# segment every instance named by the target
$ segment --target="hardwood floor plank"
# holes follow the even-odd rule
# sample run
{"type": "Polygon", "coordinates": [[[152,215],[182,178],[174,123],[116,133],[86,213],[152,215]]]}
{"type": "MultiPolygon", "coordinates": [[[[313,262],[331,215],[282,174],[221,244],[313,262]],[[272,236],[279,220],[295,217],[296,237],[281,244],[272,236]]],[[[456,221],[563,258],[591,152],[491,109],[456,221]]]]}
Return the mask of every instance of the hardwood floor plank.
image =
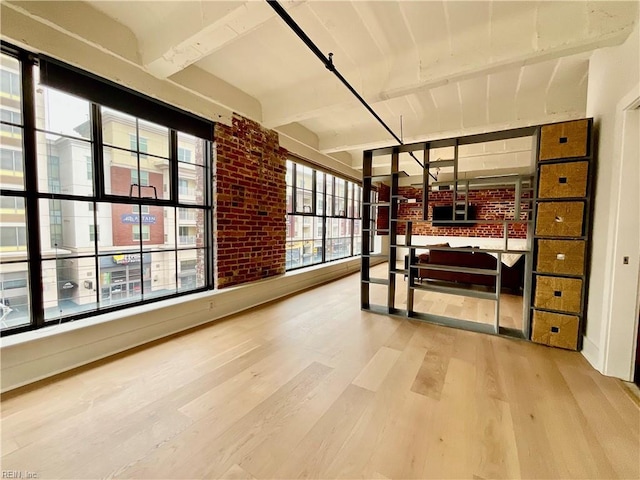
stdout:
{"type": "Polygon", "coordinates": [[[451,358],[449,364],[440,400],[434,414],[423,472],[423,478],[470,478],[474,472],[474,467],[472,463],[473,439],[473,431],[476,420],[476,406],[474,401],[475,371],[473,365],[456,358],[451,358]]]}
{"type": "Polygon", "coordinates": [[[419,343],[427,348],[422,364],[411,387],[411,391],[438,400],[440,397],[453,347],[454,336],[449,332],[436,331],[431,334],[425,334],[429,330],[422,329],[417,335],[423,340],[419,343]]]}
{"type": "Polygon", "coordinates": [[[557,478],[557,473],[548,460],[554,458],[540,409],[540,399],[546,392],[538,391],[535,386],[535,375],[525,357],[510,353],[526,345],[522,342],[511,340],[496,338],[493,342],[496,353],[496,357],[504,374],[507,400],[509,404],[517,447],[517,456],[520,467],[520,478],[557,478]]]}
{"type": "MultiPolygon", "coordinates": [[[[617,380],[598,374],[579,353],[549,348],[527,342],[468,332],[360,311],[357,274],[313,289],[96,363],[2,396],[0,445],[4,470],[35,471],[42,478],[495,478],[640,478],[640,410],[617,380]]],[[[446,299],[441,295],[423,292],[420,303],[434,309],[460,308],[481,318],[492,316],[477,303],[446,299]]],[[[516,304],[503,308],[503,315],[515,315],[516,304]]]]}
{"type": "Polygon", "coordinates": [[[378,390],[373,400],[360,418],[349,437],[324,474],[327,478],[351,478],[355,477],[368,478],[374,475],[379,464],[374,461],[388,445],[382,438],[389,428],[397,415],[404,415],[404,411],[399,407],[407,395],[423,360],[426,349],[422,347],[408,345],[378,390]]]}
{"type": "Polygon", "coordinates": [[[476,340],[477,344],[476,353],[476,391],[481,392],[485,396],[498,400],[506,401],[507,399],[503,375],[496,357],[492,342],[492,338],[486,335],[481,335],[476,340]]]}
{"type": "Polygon", "coordinates": [[[422,478],[428,451],[429,437],[429,426],[435,411],[436,401],[430,398],[408,391],[395,403],[395,407],[389,413],[371,459],[371,468],[389,478],[396,478],[417,479],[422,478]],[[416,422],[427,428],[421,429],[414,428],[416,422]]]}
{"type": "Polygon", "coordinates": [[[570,478],[611,478],[617,476],[601,447],[597,448],[597,440],[593,432],[588,426],[571,390],[552,358],[548,357],[548,349],[540,348],[536,356],[529,357],[532,370],[545,373],[536,375],[537,382],[536,386],[538,390],[549,393],[541,398],[540,405],[540,411],[550,439],[550,444],[559,475],[570,478]],[[591,452],[585,457],[581,452],[591,452]]]}
{"type": "MultiPolygon", "coordinates": [[[[561,368],[564,379],[575,396],[575,400],[583,416],[588,422],[597,438],[600,445],[614,470],[619,478],[640,478],[640,440],[637,435],[634,435],[628,425],[634,422],[640,422],[640,412],[636,413],[635,418],[622,419],[590,376],[573,368],[561,368]],[[635,442],[627,440],[635,437],[635,442]]],[[[608,465],[602,465],[603,470],[608,470],[608,465]]]]}
{"type": "MultiPolygon", "coordinates": [[[[180,409],[195,422],[179,435],[157,448],[149,455],[117,472],[119,478],[159,478],[166,470],[176,469],[187,478],[196,478],[204,476],[215,453],[216,440],[229,429],[281,388],[290,382],[294,384],[305,376],[303,372],[311,365],[311,361],[303,362],[301,356],[290,356],[286,354],[272,356],[269,362],[262,362],[258,365],[239,373],[237,377],[213,390],[204,397],[198,397],[193,404],[188,404],[180,409]],[[194,446],[198,438],[201,440],[198,447],[194,446]]],[[[329,367],[321,366],[325,371],[329,367]]]]}
{"type": "Polygon", "coordinates": [[[381,383],[382,383],[400,355],[400,351],[391,348],[383,347],[379,349],[371,360],[354,380],[353,384],[372,391],[377,391],[381,383]]]}
{"type": "Polygon", "coordinates": [[[305,400],[309,394],[332,369],[319,363],[313,363],[275,393],[261,403],[239,421],[235,423],[214,441],[207,445],[207,452],[214,452],[213,457],[209,457],[209,463],[205,474],[207,478],[220,476],[221,472],[226,471],[228,465],[241,460],[243,456],[255,449],[261,443],[278,441],[281,431],[294,416],[303,408],[305,400]]]}
{"type": "Polygon", "coordinates": [[[282,425],[277,438],[264,440],[249,453],[243,456],[240,465],[257,478],[274,478],[278,469],[285,463],[301,441],[344,392],[367,362],[366,359],[355,357],[349,360],[345,360],[341,367],[333,369],[328,375],[321,380],[316,388],[308,394],[304,401],[304,405],[292,415],[287,423],[282,425]]]}
{"type": "Polygon", "coordinates": [[[404,320],[398,324],[397,328],[393,335],[385,342],[384,346],[402,351],[407,345],[415,333],[419,329],[419,325],[417,322],[413,322],[409,320],[404,320]]]}
{"type": "Polygon", "coordinates": [[[321,418],[290,455],[289,459],[276,471],[275,478],[324,478],[323,473],[340,450],[365,409],[375,396],[373,392],[354,385],[349,385],[344,392],[321,418]]]}
{"type": "Polygon", "coordinates": [[[243,469],[238,464],[234,464],[224,473],[220,477],[221,479],[228,480],[255,480],[255,477],[254,477],[243,469]]]}
{"type": "Polygon", "coordinates": [[[611,406],[617,413],[620,418],[638,420],[636,421],[626,421],[625,425],[636,437],[640,436],[640,411],[636,402],[628,396],[622,381],[612,381],[612,379],[603,375],[591,367],[586,359],[581,355],[575,355],[570,351],[559,349],[550,349],[548,357],[553,359],[559,371],[563,373],[570,372],[572,368],[589,376],[596,384],[611,406]],[[626,401],[622,400],[621,394],[626,395],[626,401]]]}
{"type": "Polygon", "coordinates": [[[474,444],[479,447],[473,450],[472,459],[472,467],[475,475],[480,478],[511,479],[521,478],[517,446],[509,403],[484,394],[483,390],[478,390],[478,381],[476,385],[475,405],[477,417],[474,433],[474,444]]]}

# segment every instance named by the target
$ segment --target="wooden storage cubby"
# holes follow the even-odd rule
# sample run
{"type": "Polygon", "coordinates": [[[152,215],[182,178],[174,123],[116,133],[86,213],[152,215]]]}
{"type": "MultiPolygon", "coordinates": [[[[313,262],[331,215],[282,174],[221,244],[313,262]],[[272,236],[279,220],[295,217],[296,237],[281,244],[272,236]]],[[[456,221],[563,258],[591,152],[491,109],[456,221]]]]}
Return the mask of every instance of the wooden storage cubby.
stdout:
{"type": "Polygon", "coordinates": [[[532,341],[550,346],[574,350],[578,348],[580,318],[575,315],[569,315],[535,310],[533,316],[532,341]]]}
{"type": "Polygon", "coordinates": [[[538,188],[538,198],[559,198],[584,197],[586,194],[588,174],[588,162],[583,161],[579,162],[572,162],[544,165],[540,166],[540,176],[538,188]]]}
{"type": "Polygon", "coordinates": [[[568,278],[538,275],[536,278],[536,283],[534,301],[534,307],[543,309],[554,310],[572,313],[580,313],[581,309],[582,280],[577,278],[568,278]]]}
{"type": "Polygon", "coordinates": [[[537,208],[536,229],[535,228],[536,235],[552,237],[579,237],[583,235],[584,207],[584,203],[580,201],[576,202],[552,202],[540,203],[537,208]]]}
{"type": "Polygon", "coordinates": [[[535,203],[536,212],[534,261],[535,279],[535,292],[532,303],[533,319],[531,340],[546,345],[575,350],[581,348],[582,338],[581,334],[586,312],[588,285],[592,206],[592,186],[594,182],[593,127],[591,118],[575,121],[543,126],[540,139],[537,192],[535,203]]]}
{"type": "Polygon", "coordinates": [[[582,240],[561,240],[539,239],[537,242],[537,253],[535,269],[538,273],[542,273],[568,275],[580,276],[584,273],[585,253],[586,242],[582,240]]]}
{"type": "Polygon", "coordinates": [[[539,160],[542,161],[580,157],[586,157],[587,153],[590,127],[589,119],[582,119],[582,120],[546,125],[541,128],[540,151],[539,160]]]}

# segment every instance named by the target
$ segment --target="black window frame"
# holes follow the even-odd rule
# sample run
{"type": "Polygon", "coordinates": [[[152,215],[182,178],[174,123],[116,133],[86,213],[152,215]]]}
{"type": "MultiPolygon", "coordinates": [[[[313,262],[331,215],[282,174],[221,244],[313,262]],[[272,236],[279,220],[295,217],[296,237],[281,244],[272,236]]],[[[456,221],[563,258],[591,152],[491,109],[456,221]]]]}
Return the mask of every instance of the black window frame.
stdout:
{"type": "MultiPolygon", "coordinates": [[[[29,302],[29,323],[0,330],[0,336],[10,335],[111,312],[214,289],[213,183],[211,176],[213,169],[213,131],[214,123],[84,71],[45,56],[34,53],[0,40],[0,49],[3,54],[18,60],[20,67],[21,89],[21,125],[3,122],[1,126],[19,129],[22,137],[22,154],[24,165],[24,190],[0,188],[0,194],[22,197],[26,205],[27,248],[24,258],[2,262],[4,264],[26,264],[29,302]],[[96,308],[66,316],[54,321],[46,320],[42,288],[43,262],[53,260],[43,254],[41,247],[41,221],[39,203],[48,200],[87,202],[93,204],[93,226],[99,232],[97,203],[159,206],[173,208],[176,216],[176,232],[178,209],[185,208],[203,211],[204,223],[203,244],[193,247],[180,247],[177,242],[169,250],[175,252],[176,290],[170,294],[145,298],[117,305],[100,306],[100,288],[96,288],[96,308]],[[89,128],[93,162],[93,193],[89,195],[70,194],[40,190],[38,171],[39,166],[36,135],[43,131],[36,126],[35,67],[41,65],[41,83],[43,62],[50,71],[44,73],[55,85],[47,84],[46,86],[78,97],[89,102],[90,108],[89,128]],[[101,114],[101,107],[107,107],[168,128],[169,138],[170,198],[146,198],[109,194],[105,192],[101,114]],[[197,141],[203,141],[203,180],[204,200],[202,204],[184,203],[178,199],[178,136],[181,132],[196,137],[197,141]],[[180,287],[179,274],[180,251],[202,250],[204,257],[204,286],[187,290],[180,287]],[[103,103],[85,97],[82,93],[99,95],[103,103]],[[150,115],[144,115],[147,108],[150,115]]],[[[105,253],[98,248],[99,233],[94,238],[94,252],[96,279],[100,272],[98,261],[105,253]]],[[[140,241],[140,256],[149,253],[140,241]]],[[[84,258],[88,256],[75,255],[66,258],[84,258]]],[[[142,156],[146,152],[137,152],[142,156]]]]}
{"type": "MultiPolygon", "coordinates": [[[[361,209],[361,196],[362,186],[361,182],[315,165],[302,161],[295,157],[290,156],[287,160],[287,169],[290,162],[292,166],[290,180],[286,186],[291,195],[291,203],[288,207],[287,212],[286,252],[285,265],[286,271],[293,271],[308,267],[359,256],[362,250],[361,244],[358,253],[354,253],[356,244],[361,238],[361,233],[354,233],[362,230],[361,209]],[[311,218],[316,219],[311,221],[311,229],[319,222],[322,227],[321,244],[321,260],[305,264],[303,259],[300,266],[290,267],[293,251],[290,247],[293,243],[306,242],[306,237],[301,240],[292,240],[289,234],[290,230],[295,228],[296,218],[302,218],[303,223],[311,218]],[[340,221],[350,222],[349,254],[333,258],[327,258],[328,241],[346,237],[337,237],[329,236],[329,224],[335,220],[340,221]],[[302,189],[298,184],[298,166],[312,169],[312,206],[310,211],[298,211],[298,190],[308,191],[303,184],[302,189]],[[334,206],[340,202],[336,195],[336,179],[344,180],[344,198],[345,210],[342,215],[334,206]],[[355,192],[360,192],[358,208],[353,207],[351,217],[348,206],[349,202],[356,202],[355,192]],[[353,184],[353,198],[349,198],[349,184],[353,184]],[[322,182],[322,192],[318,191],[318,181],[322,182]],[[318,208],[321,199],[322,209],[318,208]],[[355,228],[358,221],[359,228],[355,228]]],[[[315,230],[308,240],[314,242],[318,240],[315,230]]]]}

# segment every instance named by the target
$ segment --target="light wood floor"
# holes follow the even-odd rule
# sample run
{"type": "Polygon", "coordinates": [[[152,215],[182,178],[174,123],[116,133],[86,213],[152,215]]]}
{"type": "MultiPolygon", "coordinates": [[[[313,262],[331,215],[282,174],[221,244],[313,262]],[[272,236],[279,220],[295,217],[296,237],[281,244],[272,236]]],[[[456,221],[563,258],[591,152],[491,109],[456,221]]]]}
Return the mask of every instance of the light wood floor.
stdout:
{"type": "Polygon", "coordinates": [[[360,312],[358,274],[321,287],[114,358],[2,397],[2,469],[37,473],[40,478],[448,478],[639,478],[640,410],[618,381],[596,373],[580,354],[513,340],[360,312]]]}

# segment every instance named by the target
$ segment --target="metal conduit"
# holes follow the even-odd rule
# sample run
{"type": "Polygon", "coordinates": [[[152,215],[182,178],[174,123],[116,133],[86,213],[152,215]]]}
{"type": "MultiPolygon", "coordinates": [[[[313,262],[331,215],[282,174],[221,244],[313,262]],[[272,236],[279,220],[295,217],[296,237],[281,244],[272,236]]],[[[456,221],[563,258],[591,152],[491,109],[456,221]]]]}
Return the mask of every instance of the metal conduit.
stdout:
{"type": "MultiPolygon", "coordinates": [[[[339,72],[333,64],[333,55],[331,52],[327,58],[320,50],[308,36],[278,2],[277,0],[267,0],[267,2],[282,19],[319,59],[329,71],[333,73],[374,117],[393,137],[400,145],[404,145],[403,140],[394,133],[391,129],[362,97],[339,72]]],[[[413,152],[408,152],[415,161],[424,169],[424,166],[415,156],[413,152]]],[[[429,175],[435,180],[437,179],[429,171],[429,175]]]]}

